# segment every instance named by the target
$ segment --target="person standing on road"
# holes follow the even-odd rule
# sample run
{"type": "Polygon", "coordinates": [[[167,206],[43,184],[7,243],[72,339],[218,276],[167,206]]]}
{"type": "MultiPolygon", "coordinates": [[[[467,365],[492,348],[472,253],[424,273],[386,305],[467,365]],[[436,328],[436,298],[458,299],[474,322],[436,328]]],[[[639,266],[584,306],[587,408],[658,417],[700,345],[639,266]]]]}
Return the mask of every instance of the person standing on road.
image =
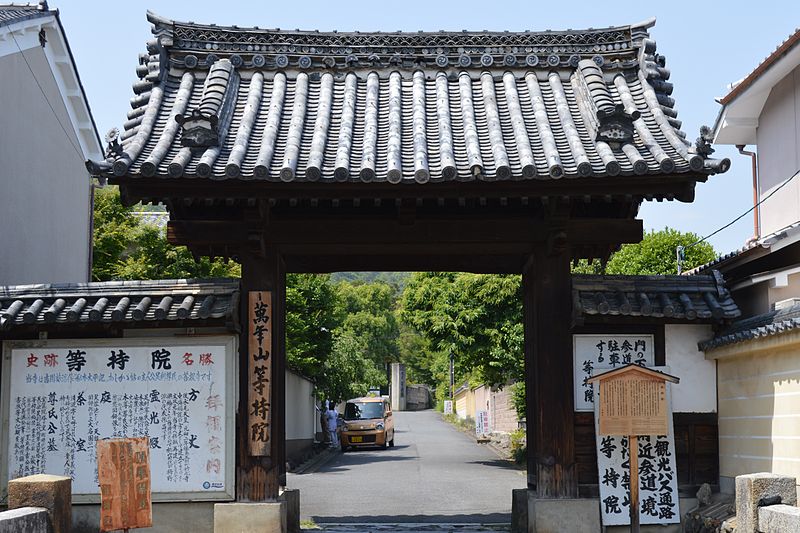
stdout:
{"type": "Polygon", "coordinates": [[[330,447],[335,449],[339,444],[337,434],[337,422],[338,414],[334,408],[333,402],[330,402],[329,407],[325,414],[326,418],[327,426],[327,430],[329,435],[330,447]]]}

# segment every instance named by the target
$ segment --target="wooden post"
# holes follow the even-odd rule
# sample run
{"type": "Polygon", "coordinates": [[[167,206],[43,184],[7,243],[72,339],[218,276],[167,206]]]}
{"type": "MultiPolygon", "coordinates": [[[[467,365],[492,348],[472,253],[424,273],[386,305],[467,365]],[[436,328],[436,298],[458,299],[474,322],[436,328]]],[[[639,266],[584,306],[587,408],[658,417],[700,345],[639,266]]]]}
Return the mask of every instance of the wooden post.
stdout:
{"type": "Polygon", "coordinates": [[[639,501],[638,492],[639,471],[638,466],[638,435],[629,435],[629,462],[630,505],[631,533],[639,533],[640,529],[640,524],[638,504],[639,501]]]}
{"type": "Polygon", "coordinates": [[[241,331],[239,347],[239,395],[236,422],[237,426],[236,449],[236,500],[242,502],[277,501],[280,486],[285,484],[285,270],[282,258],[274,251],[268,250],[266,254],[241,253],[242,274],[240,302],[241,331]],[[270,409],[268,449],[256,456],[251,448],[252,431],[249,420],[253,409],[251,398],[253,385],[250,372],[252,359],[250,337],[254,333],[250,319],[250,296],[251,292],[270,295],[271,305],[270,374],[270,409]]]}
{"type": "Polygon", "coordinates": [[[523,287],[525,338],[524,344],[527,400],[528,486],[537,489],[537,498],[577,498],[577,476],[574,445],[574,411],[572,363],[572,341],[571,330],[572,304],[569,254],[564,249],[558,250],[542,246],[528,260],[523,270],[523,287]]]}

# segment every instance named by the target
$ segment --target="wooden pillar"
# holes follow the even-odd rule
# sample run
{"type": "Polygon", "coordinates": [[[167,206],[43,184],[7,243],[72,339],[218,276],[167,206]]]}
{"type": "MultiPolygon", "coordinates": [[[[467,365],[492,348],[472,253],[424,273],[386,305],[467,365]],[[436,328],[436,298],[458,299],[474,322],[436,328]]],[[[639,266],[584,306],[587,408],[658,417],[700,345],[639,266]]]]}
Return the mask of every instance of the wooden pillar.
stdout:
{"type": "Polygon", "coordinates": [[[240,254],[242,269],[240,305],[241,331],[239,347],[239,395],[236,419],[236,498],[238,502],[261,502],[277,500],[280,486],[285,486],[285,294],[286,273],[282,257],[269,249],[265,255],[245,253],[240,254]],[[269,356],[271,358],[269,440],[267,455],[252,455],[250,443],[251,432],[249,415],[251,411],[250,390],[252,386],[250,338],[252,331],[250,317],[249,295],[251,291],[269,291],[271,308],[270,312],[271,334],[269,356]]]}
{"type": "Polygon", "coordinates": [[[563,249],[554,249],[552,244],[548,247],[543,246],[530,256],[523,270],[524,328],[525,338],[524,342],[527,401],[528,485],[530,489],[536,489],[538,498],[577,498],[577,474],[574,443],[574,414],[571,323],[572,317],[572,299],[569,254],[563,249]]]}

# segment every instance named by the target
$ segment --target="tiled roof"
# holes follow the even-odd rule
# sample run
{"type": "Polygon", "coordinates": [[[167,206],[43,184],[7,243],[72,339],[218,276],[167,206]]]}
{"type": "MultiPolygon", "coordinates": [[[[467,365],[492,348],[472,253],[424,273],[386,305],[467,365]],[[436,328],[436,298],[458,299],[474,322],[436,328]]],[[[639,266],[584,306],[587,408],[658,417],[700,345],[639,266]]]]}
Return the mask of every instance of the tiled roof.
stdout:
{"type": "Polygon", "coordinates": [[[732,259],[752,253],[751,251],[759,248],[768,249],[777,243],[789,237],[797,235],[800,230],[800,221],[791,224],[781,229],[753,241],[749,241],[741,248],[722,255],[711,261],[684,272],[684,275],[693,275],[717,269],[723,264],[732,259]]]}
{"type": "Polygon", "coordinates": [[[694,174],[699,177],[727,170],[730,161],[708,159],[706,145],[693,146],[685,137],[675,111],[670,74],[647,31],[653,22],[598,30],[531,32],[350,33],[246,29],[174,22],[149,14],[155,36],[140,60],[131,108],[118,140],[112,140],[106,161],[86,162],[93,175],[112,176],[330,182],[353,180],[399,183],[477,179],[498,180],[657,174],[662,175],[694,174]]]}
{"type": "Polygon", "coordinates": [[[56,11],[49,11],[46,4],[0,4],[0,26],[3,26],[24,20],[53,13],[56,11]]]}
{"type": "Polygon", "coordinates": [[[116,323],[124,324],[133,322],[220,319],[233,319],[238,313],[239,280],[230,279],[210,279],[206,280],[179,280],[100,282],[77,284],[49,284],[0,287],[0,330],[7,330],[14,327],[37,324],[116,323]]]}
{"type": "Polygon", "coordinates": [[[800,42],[800,27],[795,32],[780,44],[773,53],[768,56],[749,74],[743,79],[732,87],[729,93],[720,99],[720,103],[724,106],[728,104],[741,94],[757,80],[761,75],[790,50],[800,42]]]}
{"type": "Polygon", "coordinates": [[[712,339],[699,343],[699,348],[704,351],[757,338],[777,335],[800,328],[800,305],[795,305],[790,307],[773,311],[735,322],[712,339]]]}
{"type": "Polygon", "coordinates": [[[681,276],[626,276],[572,275],[574,311],[576,315],[593,316],[605,315],[610,316],[645,317],[662,318],[669,320],[712,321],[719,322],[738,318],[741,313],[725,287],[721,275],[717,272],[711,275],[681,276]]]}

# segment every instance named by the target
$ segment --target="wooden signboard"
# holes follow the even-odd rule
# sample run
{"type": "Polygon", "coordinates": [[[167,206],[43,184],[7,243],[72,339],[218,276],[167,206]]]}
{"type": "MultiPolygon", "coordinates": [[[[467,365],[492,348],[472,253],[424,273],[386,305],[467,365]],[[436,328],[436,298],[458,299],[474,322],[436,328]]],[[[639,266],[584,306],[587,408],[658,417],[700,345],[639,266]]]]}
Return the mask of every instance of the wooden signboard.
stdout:
{"type": "Polygon", "coordinates": [[[126,530],[136,528],[152,527],[152,512],[150,482],[149,437],[138,438],[108,439],[97,441],[98,482],[100,486],[101,502],[100,531],[126,530]]]}
{"type": "Polygon", "coordinates": [[[610,436],[615,435],[628,436],[630,455],[629,461],[630,497],[631,532],[639,533],[640,514],[639,509],[639,478],[638,437],[650,435],[666,435],[669,431],[669,418],[670,412],[666,396],[666,382],[679,383],[679,378],[664,373],[642,367],[636,364],[631,364],[594,376],[586,381],[591,384],[599,383],[598,432],[599,436],[610,436]]]}
{"type": "Polygon", "coordinates": [[[249,451],[252,456],[270,456],[271,420],[271,382],[272,360],[271,354],[272,344],[272,310],[271,291],[250,291],[248,295],[249,358],[248,427],[249,451]]]}
{"type": "Polygon", "coordinates": [[[645,374],[641,372],[632,371],[600,382],[599,405],[600,416],[599,425],[601,435],[661,435],[667,433],[667,417],[669,411],[666,402],[666,384],[663,379],[645,374]]]}

